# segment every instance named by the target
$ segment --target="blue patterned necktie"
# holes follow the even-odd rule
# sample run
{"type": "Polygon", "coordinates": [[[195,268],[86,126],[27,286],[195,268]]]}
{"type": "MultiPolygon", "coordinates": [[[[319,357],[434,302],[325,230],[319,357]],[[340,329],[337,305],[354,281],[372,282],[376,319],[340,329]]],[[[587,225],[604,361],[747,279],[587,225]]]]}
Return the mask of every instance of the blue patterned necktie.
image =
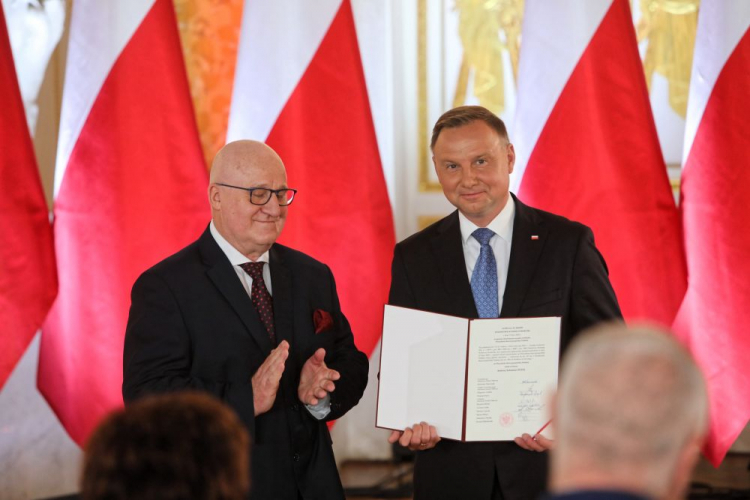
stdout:
{"type": "Polygon", "coordinates": [[[471,287],[476,307],[480,318],[495,318],[499,317],[498,305],[498,282],[496,261],[493,250],[489,244],[490,239],[496,234],[491,230],[486,228],[479,228],[471,234],[481,244],[480,254],[471,276],[471,287]]]}

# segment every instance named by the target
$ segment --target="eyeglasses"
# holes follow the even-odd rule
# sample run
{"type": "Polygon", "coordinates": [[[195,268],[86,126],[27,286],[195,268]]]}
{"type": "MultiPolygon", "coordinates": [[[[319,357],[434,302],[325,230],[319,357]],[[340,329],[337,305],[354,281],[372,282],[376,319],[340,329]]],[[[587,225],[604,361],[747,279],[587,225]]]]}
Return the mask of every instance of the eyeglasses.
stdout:
{"type": "Polygon", "coordinates": [[[216,185],[242,190],[249,192],[251,204],[258,205],[264,205],[268,203],[272,194],[276,196],[279,206],[287,206],[291,204],[297,191],[296,189],[284,188],[275,190],[267,188],[255,187],[257,188],[247,188],[221,183],[216,183],[216,185]]]}

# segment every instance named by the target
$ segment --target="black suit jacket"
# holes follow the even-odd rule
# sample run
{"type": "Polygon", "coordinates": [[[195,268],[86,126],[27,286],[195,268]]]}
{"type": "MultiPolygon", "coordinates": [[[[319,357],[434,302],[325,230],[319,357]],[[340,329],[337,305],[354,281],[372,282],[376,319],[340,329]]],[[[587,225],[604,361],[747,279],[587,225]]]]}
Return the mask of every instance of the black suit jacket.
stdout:
{"type": "Polygon", "coordinates": [[[368,360],[355,346],[349,324],[341,311],[332,272],[327,266],[295,250],[276,244],[270,248],[270,269],[273,297],[275,330],[278,341],[288,340],[290,352],[274,405],[267,413],[254,417],[251,377],[273,349],[268,335],[246,292],[229,261],[207,229],[197,241],[143,273],[133,286],[131,307],[125,339],[123,395],[126,403],[146,394],[186,389],[197,389],[209,392],[233,407],[251,433],[252,498],[298,500],[298,490],[309,499],[344,499],[343,491],[335,464],[327,424],[312,417],[297,396],[300,370],[307,359],[320,347],[326,348],[326,364],[342,374],[331,397],[331,411],[326,420],[338,419],[359,401],[367,384],[368,360]],[[317,308],[329,312],[334,320],[330,330],[316,334],[312,315],[317,308]]]}
{"type": "MultiPolygon", "coordinates": [[[[577,332],[602,320],[622,318],[605,263],[595,246],[592,232],[588,227],[556,215],[526,206],[513,196],[516,205],[510,259],[501,317],[562,316],[561,352],[577,332]]],[[[496,473],[505,500],[535,499],[546,486],[547,454],[526,451],[512,442],[470,443],[442,440],[434,449],[417,453],[415,469],[415,499],[490,499],[496,473]]],[[[396,245],[392,267],[392,281],[389,298],[390,304],[469,318],[478,317],[465,264],[458,216],[456,212],[396,245]]]]}

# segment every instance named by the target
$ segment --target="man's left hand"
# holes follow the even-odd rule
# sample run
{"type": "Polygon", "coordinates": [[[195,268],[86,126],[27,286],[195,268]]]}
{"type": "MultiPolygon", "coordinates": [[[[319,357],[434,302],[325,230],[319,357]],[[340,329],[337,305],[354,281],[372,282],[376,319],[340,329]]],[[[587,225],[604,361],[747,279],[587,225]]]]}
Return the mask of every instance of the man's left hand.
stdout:
{"type": "Polygon", "coordinates": [[[325,349],[319,348],[305,363],[301,370],[298,394],[299,400],[308,405],[315,405],[329,393],[335,389],[334,381],[340,379],[340,374],[335,370],[329,369],[325,363],[325,349]]]}
{"type": "Polygon", "coordinates": [[[528,434],[523,434],[522,436],[514,439],[514,440],[518,446],[530,451],[542,452],[554,448],[555,444],[554,440],[546,438],[543,435],[539,434],[533,437],[528,434]]]}

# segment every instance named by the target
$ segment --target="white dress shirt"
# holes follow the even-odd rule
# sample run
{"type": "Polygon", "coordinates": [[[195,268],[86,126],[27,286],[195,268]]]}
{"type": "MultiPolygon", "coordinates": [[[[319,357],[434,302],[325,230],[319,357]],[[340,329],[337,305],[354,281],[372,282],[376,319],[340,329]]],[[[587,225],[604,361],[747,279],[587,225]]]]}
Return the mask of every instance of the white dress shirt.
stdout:
{"type": "MultiPolygon", "coordinates": [[[[251,293],[253,278],[239,266],[251,261],[225,239],[218,231],[211,220],[210,227],[210,232],[216,242],[228,259],[249,297],[253,297],[251,293]]],[[[309,412],[317,419],[324,419],[330,412],[330,395],[326,394],[324,398],[320,399],[317,405],[305,405],[309,412]]],[[[273,296],[270,269],[270,261],[269,252],[265,251],[255,262],[264,262],[268,264],[263,266],[263,281],[270,295],[273,296]]]]}
{"type": "MultiPolygon", "coordinates": [[[[507,277],[511,248],[515,210],[515,204],[510,194],[506,205],[502,210],[486,227],[495,233],[490,240],[489,244],[493,251],[497,266],[498,288],[498,311],[502,311],[503,300],[507,277]]],[[[481,245],[471,234],[479,227],[468,219],[459,210],[459,220],[464,256],[468,276],[470,283],[474,268],[479,257],[481,245]]]]}
{"type": "MultiPolygon", "coordinates": [[[[218,231],[211,220],[210,227],[210,232],[216,242],[230,262],[240,281],[245,289],[247,294],[251,297],[252,279],[250,275],[243,270],[240,266],[251,261],[224,238],[218,231]]],[[[262,270],[263,274],[263,280],[270,295],[273,296],[269,264],[265,265],[262,270]]],[[[269,263],[269,252],[265,251],[255,262],[262,262],[269,263]]]]}

